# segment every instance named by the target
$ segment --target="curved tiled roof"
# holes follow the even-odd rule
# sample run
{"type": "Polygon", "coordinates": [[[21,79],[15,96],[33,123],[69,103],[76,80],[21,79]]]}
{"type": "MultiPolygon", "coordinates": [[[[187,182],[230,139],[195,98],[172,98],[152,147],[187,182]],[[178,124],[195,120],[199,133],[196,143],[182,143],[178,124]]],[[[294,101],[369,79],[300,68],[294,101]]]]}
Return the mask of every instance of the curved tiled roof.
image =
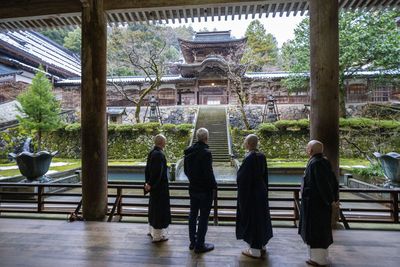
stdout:
{"type": "Polygon", "coordinates": [[[46,72],[57,77],[67,78],[71,77],[80,76],[81,72],[81,67],[79,58],[74,54],[46,37],[36,32],[30,31],[8,31],[6,32],[0,32],[0,48],[1,62],[5,64],[17,67],[23,67],[27,66],[36,70],[40,64],[42,65],[46,72]]]}
{"type": "MultiPolygon", "coordinates": [[[[250,79],[254,81],[272,80],[288,78],[289,76],[294,75],[294,73],[284,72],[249,72],[244,74],[243,79],[250,79]]],[[[107,78],[107,82],[109,85],[112,81],[118,84],[142,84],[148,82],[148,78],[141,76],[126,76],[122,77],[107,78]]],[[[369,71],[363,70],[352,74],[353,77],[372,77],[384,75],[391,76],[396,76],[400,75],[400,69],[398,70],[373,70],[369,71]]],[[[167,75],[162,77],[161,82],[164,83],[170,83],[188,81],[195,81],[197,78],[187,78],[180,75],[167,75]]],[[[79,86],[81,83],[81,78],[70,78],[72,79],[67,79],[56,82],[56,86],[79,86]]],[[[298,73],[295,75],[301,75],[305,77],[309,77],[309,72],[304,72],[302,73],[298,73]]]]}

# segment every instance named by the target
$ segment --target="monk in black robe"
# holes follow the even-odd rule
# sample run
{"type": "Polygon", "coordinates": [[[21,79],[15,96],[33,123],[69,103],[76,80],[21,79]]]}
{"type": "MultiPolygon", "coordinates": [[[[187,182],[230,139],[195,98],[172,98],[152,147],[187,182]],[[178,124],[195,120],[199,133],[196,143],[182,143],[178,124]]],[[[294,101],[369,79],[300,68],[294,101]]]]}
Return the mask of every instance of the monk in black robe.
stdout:
{"type": "Polygon", "coordinates": [[[242,164],[237,173],[237,183],[238,189],[237,204],[236,227],[236,235],[237,239],[243,239],[250,246],[241,253],[245,255],[254,258],[261,258],[266,252],[265,247],[269,240],[272,238],[273,234],[270,214],[268,200],[268,179],[267,164],[265,155],[257,150],[258,140],[256,135],[251,134],[246,137],[244,145],[248,152],[242,164]]]}
{"type": "Polygon", "coordinates": [[[333,207],[338,207],[338,182],[329,162],[323,155],[323,144],[317,140],[313,140],[308,143],[306,151],[310,158],[306,167],[304,179],[302,182],[301,199],[301,208],[299,228],[299,233],[304,241],[309,247],[310,258],[306,261],[308,265],[317,266],[326,266],[328,263],[328,248],[333,242],[332,234],[331,217],[333,207]]]}
{"type": "Polygon", "coordinates": [[[145,171],[145,191],[150,192],[148,212],[149,230],[149,234],[152,238],[153,242],[168,241],[168,232],[167,234],[168,227],[171,222],[169,186],[167,174],[167,162],[163,150],[166,144],[166,138],[161,134],[154,137],[155,145],[148,155],[145,171]]]}

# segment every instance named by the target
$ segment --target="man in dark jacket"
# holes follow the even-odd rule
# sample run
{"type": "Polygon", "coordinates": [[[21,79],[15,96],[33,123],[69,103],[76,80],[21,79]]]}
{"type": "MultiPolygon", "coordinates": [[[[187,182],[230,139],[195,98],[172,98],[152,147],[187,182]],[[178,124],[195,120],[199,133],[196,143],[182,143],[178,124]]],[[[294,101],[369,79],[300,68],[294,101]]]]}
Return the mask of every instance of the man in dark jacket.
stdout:
{"type": "Polygon", "coordinates": [[[265,247],[267,243],[273,236],[271,220],[268,201],[268,175],[265,155],[257,150],[258,142],[258,136],[251,134],[246,137],[244,144],[245,149],[248,151],[237,173],[237,182],[238,190],[236,224],[236,235],[237,239],[243,239],[250,246],[241,253],[245,255],[254,258],[261,258],[266,251],[265,247]]]}
{"type": "Polygon", "coordinates": [[[166,138],[160,134],[155,137],[154,141],[155,145],[148,155],[145,171],[145,191],[150,193],[148,213],[149,229],[149,233],[151,236],[153,242],[159,242],[168,240],[167,228],[171,222],[169,191],[167,172],[167,162],[163,150],[166,144],[166,138]]]}
{"type": "Polygon", "coordinates": [[[184,171],[189,180],[190,209],[189,220],[189,226],[190,250],[194,249],[195,253],[201,253],[213,250],[214,246],[213,244],[205,243],[205,237],[208,225],[208,220],[212,204],[213,196],[213,190],[217,188],[217,185],[213,171],[212,164],[212,156],[207,144],[209,135],[208,130],[204,128],[197,129],[196,136],[198,141],[184,151],[185,156],[184,161],[184,171]],[[200,213],[197,232],[196,230],[197,219],[199,211],[200,213]]]}
{"type": "Polygon", "coordinates": [[[308,265],[317,266],[324,266],[328,264],[328,247],[333,243],[331,222],[332,206],[338,206],[338,182],[329,162],[323,155],[323,144],[317,140],[313,140],[308,143],[306,151],[310,158],[306,167],[304,179],[302,182],[301,199],[301,210],[299,228],[299,232],[304,242],[308,245],[310,258],[306,261],[308,265]]]}

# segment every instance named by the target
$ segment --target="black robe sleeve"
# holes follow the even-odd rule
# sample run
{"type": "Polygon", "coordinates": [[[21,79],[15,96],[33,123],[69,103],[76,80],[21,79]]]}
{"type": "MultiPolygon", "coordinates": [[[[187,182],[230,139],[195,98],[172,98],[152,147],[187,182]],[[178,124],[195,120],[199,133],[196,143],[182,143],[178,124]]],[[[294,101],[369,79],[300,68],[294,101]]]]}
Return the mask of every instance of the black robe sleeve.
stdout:
{"type": "Polygon", "coordinates": [[[248,216],[247,212],[251,212],[248,208],[250,199],[252,199],[248,197],[252,195],[252,182],[254,167],[249,157],[246,157],[243,161],[238,171],[237,175],[238,197],[237,195],[238,201],[238,208],[240,211],[240,217],[245,218],[249,217],[248,216]]]}
{"type": "Polygon", "coordinates": [[[335,193],[331,187],[330,174],[330,170],[326,168],[327,167],[322,164],[318,162],[314,164],[313,173],[313,177],[315,181],[315,184],[321,198],[324,202],[325,205],[330,206],[331,204],[334,200],[335,193]]]}
{"type": "Polygon", "coordinates": [[[148,183],[151,187],[151,190],[156,190],[161,181],[161,177],[163,170],[163,166],[162,162],[163,156],[161,152],[155,151],[154,151],[151,156],[150,162],[149,175],[149,179],[148,183]]]}

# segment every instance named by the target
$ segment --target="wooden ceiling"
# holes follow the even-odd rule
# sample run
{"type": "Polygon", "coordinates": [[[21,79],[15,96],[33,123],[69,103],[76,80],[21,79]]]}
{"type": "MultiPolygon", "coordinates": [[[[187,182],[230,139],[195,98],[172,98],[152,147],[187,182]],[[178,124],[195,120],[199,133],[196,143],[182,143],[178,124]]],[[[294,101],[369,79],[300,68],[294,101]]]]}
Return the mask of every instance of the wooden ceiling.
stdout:
{"type": "MultiPolygon", "coordinates": [[[[115,0],[103,0],[109,25],[128,23],[132,24],[139,23],[185,23],[203,20],[218,21],[233,18],[237,19],[260,18],[266,16],[276,16],[303,15],[307,14],[309,5],[307,0],[275,0],[253,1],[231,0],[115,0]]],[[[56,27],[75,27],[81,25],[81,12],[82,6],[87,0],[1,0],[0,4],[0,30],[7,30],[51,28],[56,27]]],[[[341,10],[349,11],[356,10],[362,10],[366,11],[380,9],[400,9],[400,0],[337,0],[341,10]]]]}

